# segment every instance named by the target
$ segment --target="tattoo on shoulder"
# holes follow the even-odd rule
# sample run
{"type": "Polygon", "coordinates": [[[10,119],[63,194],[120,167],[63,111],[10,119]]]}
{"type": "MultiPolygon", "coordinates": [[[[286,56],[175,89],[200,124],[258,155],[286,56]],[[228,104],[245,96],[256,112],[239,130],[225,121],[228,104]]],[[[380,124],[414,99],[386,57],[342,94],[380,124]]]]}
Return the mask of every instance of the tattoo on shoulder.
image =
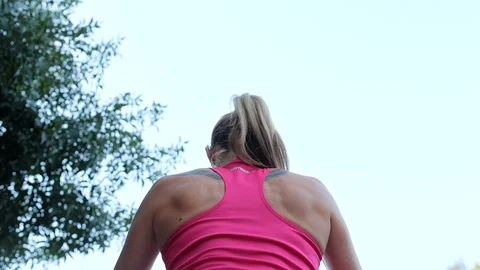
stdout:
{"type": "Polygon", "coordinates": [[[201,176],[205,176],[213,178],[217,180],[221,180],[221,177],[214,171],[210,169],[198,169],[194,170],[177,174],[174,176],[188,176],[192,175],[201,176]]]}
{"type": "Polygon", "coordinates": [[[289,173],[289,171],[284,169],[278,169],[270,171],[266,178],[266,181],[270,180],[279,176],[285,175],[289,173]]]}

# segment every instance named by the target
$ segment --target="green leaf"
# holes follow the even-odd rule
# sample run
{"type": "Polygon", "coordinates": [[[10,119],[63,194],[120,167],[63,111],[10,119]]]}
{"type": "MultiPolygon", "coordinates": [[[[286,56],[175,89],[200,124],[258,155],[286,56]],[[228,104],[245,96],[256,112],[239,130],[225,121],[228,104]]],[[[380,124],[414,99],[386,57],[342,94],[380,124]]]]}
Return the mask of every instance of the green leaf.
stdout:
{"type": "Polygon", "coordinates": [[[116,55],[120,40],[96,41],[94,32],[99,26],[95,19],[84,23],[78,23],[71,20],[72,9],[79,4],[79,0],[14,0],[0,1],[0,56],[2,60],[0,67],[0,153],[0,226],[0,269],[13,269],[22,267],[28,262],[39,265],[60,261],[75,253],[86,254],[100,247],[107,247],[112,240],[126,232],[131,221],[132,213],[129,206],[121,205],[116,194],[128,181],[144,182],[146,176],[163,176],[178,162],[183,151],[184,142],[171,147],[149,146],[143,140],[143,131],[148,123],[157,126],[165,107],[156,102],[149,106],[144,106],[141,97],[125,92],[109,102],[101,100],[97,91],[102,87],[102,77],[112,58],[116,55]]]}

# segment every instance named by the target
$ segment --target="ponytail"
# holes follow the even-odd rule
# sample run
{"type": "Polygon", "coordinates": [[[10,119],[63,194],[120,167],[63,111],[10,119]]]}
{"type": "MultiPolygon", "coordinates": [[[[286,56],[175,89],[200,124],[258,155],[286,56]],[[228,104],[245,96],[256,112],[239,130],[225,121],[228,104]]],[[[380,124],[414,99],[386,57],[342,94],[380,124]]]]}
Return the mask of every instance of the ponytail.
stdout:
{"type": "Polygon", "coordinates": [[[246,163],[267,168],[283,168],[288,170],[288,158],[284,144],[280,136],[274,127],[268,108],[265,102],[261,97],[246,93],[239,96],[233,96],[234,111],[222,117],[215,127],[212,136],[212,146],[219,148],[215,156],[220,160],[216,162],[219,165],[226,162],[235,157],[246,163]]]}

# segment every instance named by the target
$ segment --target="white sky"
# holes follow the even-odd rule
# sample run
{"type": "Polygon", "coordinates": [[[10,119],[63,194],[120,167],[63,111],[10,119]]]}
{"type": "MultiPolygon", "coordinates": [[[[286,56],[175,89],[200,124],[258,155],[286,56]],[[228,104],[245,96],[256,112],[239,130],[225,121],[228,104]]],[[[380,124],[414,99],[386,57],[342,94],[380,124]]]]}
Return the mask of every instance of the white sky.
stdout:
{"type": "MultiPolygon", "coordinates": [[[[147,135],[147,140],[166,145],[180,137],[190,141],[184,155],[187,164],[178,165],[177,172],[209,166],[203,150],[209,139],[211,129],[220,116],[230,110],[231,95],[248,92],[262,96],[269,105],[275,123],[286,144],[290,155],[292,171],[320,178],[333,193],[345,216],[363,267],[370,270],[412,270],[445,269],[460,257],[470,265],[480,260],[480,105],[480,1],[472,0],[336,1],[210,1],[139,1],[88,0],[80,7],[77,17],[95,17],[104,23],[99,35],[106,38],[120,36],[126,38],[121,47],[122,56],[114,60],[105,77],[105,96],[131,91],[168,105],[159,133],[147,135]]],[[[52,269],[113,269],[121,247],[117,245],[105,252],[75,257],[52,269]]],[[[121,196],[123,201],[140,203],[147,190],[131,185],[121,196]]],[[[164,269],[160,256],[154,269],[164,269]]]]}

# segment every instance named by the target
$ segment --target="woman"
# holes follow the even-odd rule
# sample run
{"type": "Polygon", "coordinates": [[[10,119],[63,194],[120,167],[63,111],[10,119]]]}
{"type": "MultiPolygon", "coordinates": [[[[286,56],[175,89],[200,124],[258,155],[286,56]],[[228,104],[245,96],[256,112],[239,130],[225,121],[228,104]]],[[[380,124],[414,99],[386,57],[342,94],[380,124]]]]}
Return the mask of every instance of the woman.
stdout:
{"type": "Polygon", "coordinates": [[[131,226],[123,249],[115,267],[116,270],[142,270],[151,268],[158,254],[162,253],[163,260],[168,270],[213,269],[319,269],[320,260],[324,259],[328,269],[349,270],[361,269],[346,226],[333,198],[323,184],[317,179],[288,172],[288,159],[284,143],[275,129],[265,102],[259,96],[244,94],[233,98],[235,110],[223,116],[215,126],[212,133],[211,146],[205,150],[213,168],[195,170],[182,174],[165,177],[155,183],[144,199],[131,226]]]}

